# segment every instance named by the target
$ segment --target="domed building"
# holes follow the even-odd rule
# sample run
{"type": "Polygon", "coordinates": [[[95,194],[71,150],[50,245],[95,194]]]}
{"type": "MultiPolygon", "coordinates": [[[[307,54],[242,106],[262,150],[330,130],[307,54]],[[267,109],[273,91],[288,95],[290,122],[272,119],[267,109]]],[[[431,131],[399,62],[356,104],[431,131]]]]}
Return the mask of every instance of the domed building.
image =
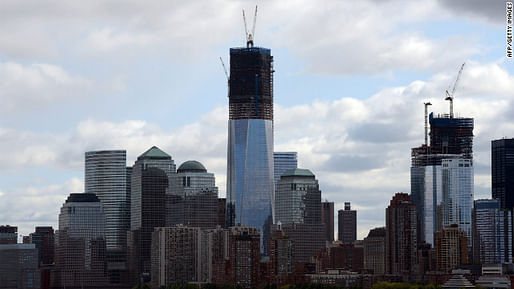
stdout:
{"type": "Polygon", "coordinates": [[[218,189],[215,185],[215,179],[214,174],[208,173],[204,165],[195,160],[189,160],[180,165],[172,179],[170,189],[170,193],[167,195],[166,206],[167,215],[166,226],[173,226],[179,224],[192,227],[199,227],[203,229],[214,228],[218,225],[218,189]]]}

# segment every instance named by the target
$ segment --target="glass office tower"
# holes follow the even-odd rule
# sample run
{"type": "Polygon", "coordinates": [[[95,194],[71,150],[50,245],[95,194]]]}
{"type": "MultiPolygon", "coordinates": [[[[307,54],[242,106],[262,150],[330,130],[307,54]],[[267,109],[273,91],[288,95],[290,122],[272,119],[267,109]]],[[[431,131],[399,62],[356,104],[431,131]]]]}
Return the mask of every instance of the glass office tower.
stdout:
{"type": "Polygon", "coordinates": [[[273,135],[273,111],[272,74],[273,70],[272,66],[273,58],[269,49],[256,47],[230,48],[229,114],[227,165],[227,225],[243,224],[247,226],[254,227],[261,231],[261,250],[266,253],[269,234],[269,227],[273,222],[274,178],[273,135]]]}
{"type": "Polygon", "coordinates": [[[126,150],[103,150],[101,151],[90,151],[85,153],[85,192],[95,194],[100,200],[103,206],[106,219],[106,239],[107,249],[125,250],[126,246],[126,238],[130,223],[130,201],[127,197],[126,182],[126,150]]]}

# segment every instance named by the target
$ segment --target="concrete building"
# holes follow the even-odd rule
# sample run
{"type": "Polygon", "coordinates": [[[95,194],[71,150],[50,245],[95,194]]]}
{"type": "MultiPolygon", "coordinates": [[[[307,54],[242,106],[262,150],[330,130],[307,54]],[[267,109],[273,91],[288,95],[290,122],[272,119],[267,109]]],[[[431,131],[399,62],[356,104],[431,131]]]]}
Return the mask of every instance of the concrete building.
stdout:
{"type": "Polygon", "coordinates": [[[353,243],[357,238],[357,211],[351,210],[351,206],[350,202],[344,202],[344,210],[338,210],[338,240],[344,243],[353,243]]]}

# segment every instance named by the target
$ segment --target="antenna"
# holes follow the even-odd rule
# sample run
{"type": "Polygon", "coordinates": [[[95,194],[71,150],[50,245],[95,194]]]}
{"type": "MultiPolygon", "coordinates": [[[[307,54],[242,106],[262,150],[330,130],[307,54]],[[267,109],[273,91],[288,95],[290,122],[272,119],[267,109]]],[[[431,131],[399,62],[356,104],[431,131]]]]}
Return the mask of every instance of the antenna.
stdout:
{"type": "Polygon", "coordinates": [[[446,92],[447,97],[444,99],[450,101],[450,118],[453,118],[453,101],[454,97],[453,96],[455,92],[457,85],[463,70],[465,63],[463,63],[459,71],[452,90],[451,94],[450,94],[447,89],[446,92]]]}
{"type": "Polygon", "coordinates": [[[424,138],[425,136],[425,146],[428,146],[428,106],[433,105],[429,102],[425,102],[427,103],[424,103],[425,111],[424,110],[425,124],[425,128],[424,126],[425,133],[424,138]]]}
{"type": "Polygon", "coordinates": [[[256,4],[255,10],[253,22],[253,26],[250,34],[247,27],[247,25],[246,18],[244,9],[242,10],[244,23],[245,32],[247,44],[247,48],[249,47],[253,47],[253,41],[255,33],[256,20],[257,16],[257,6],[256,4]]]}

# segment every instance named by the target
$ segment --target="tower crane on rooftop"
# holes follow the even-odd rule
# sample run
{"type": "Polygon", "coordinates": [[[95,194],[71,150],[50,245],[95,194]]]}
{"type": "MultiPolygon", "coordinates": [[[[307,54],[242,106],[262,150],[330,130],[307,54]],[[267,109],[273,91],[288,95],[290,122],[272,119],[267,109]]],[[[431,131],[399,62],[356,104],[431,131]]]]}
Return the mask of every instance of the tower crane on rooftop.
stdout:
{"type": "Polygon", "coordinates": [[[244,9],[242,10],[244,23],[245,29],[246,39],[247,43],[247,47],[253,47],[254,44],[253,41],[255,34],[255,30],[257,14],[257,6],[256,4],[255,10],[253,22],[253,26],[251,32],[248,31],[247,24],[246,20],[245,13],[244,9]]]}
{"type": "Polygon", "coordinates": [[[465,64],[464,62],[461,66],[451,92],[450,94],[448,90],[446,90],[446,96],[448,96],[444,99],[447,100],[450,102],[450,118],[453,118],[454,114],[453,113],[453,104],[454,94],[459,80],[463,70],[465,64]]]}

